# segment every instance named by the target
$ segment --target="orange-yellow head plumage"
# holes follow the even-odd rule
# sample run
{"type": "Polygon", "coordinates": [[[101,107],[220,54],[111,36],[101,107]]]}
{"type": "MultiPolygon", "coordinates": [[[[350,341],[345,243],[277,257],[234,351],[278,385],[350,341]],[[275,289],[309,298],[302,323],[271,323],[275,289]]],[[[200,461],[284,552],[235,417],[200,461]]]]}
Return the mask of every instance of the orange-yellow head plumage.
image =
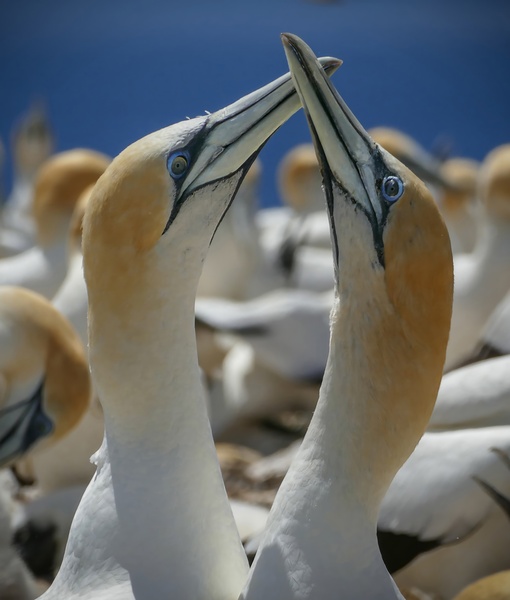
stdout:
{"type": "Polygon", "coordinates": [[[485,157],[480,170],[479,191],[480,199],[484,203],[487,213],[494,218],[499,219],[510,220],[510,144],[505,144],[494,149],[485,157]]]}
{"type": "Polygon", "coordinates": [[[90,150],[82,149],[77,149],[60,153],[47,160],[38,172],[35,183],[33,207],[33,214],[36,222],[38,243],[42,246],[49,245],[58,235],[66,235],[75,205],[82,192],[89,186],[95,183],[109,164],[110,159],[104,155],[90,150]]]}
{"type": "Polygon", "coordinates": [[[91,391],[88,363],[83,345],[69,322],[43,297],[26,289],[11,287],[0,287],[0,371],[2,386],[1,408],[12,407],[18,402],[24,401],[28,389],[36,389],[42,382],[42,411],[51,422],[51,429],[44,444],[53,443],[68,433],[79,421],[88,408],[91,391]]]}

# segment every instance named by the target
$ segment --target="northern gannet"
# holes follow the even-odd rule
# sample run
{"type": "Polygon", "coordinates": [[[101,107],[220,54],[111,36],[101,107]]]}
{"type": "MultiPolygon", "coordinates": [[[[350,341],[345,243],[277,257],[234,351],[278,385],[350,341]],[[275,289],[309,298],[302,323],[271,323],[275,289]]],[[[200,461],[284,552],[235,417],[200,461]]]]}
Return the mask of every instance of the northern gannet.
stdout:
{"type": "Polygon", "coordinates": [[[318,161],[312,144],[300,144],[285,154],[278,167],[278,187],[280,196],[286,205],[292,208],[295,213],[308,214],[318,211],[324,212],[324,202],[322,188],[322,183],[318,161]]]}
{"type": "MultiPolygon", "coordinates": [[[[507,600],[510,596],[510,570],[507,569],[484,577],[472,583],[462,590],[453,600],[507,600]]],[[[506,513],[510,518],[510,499],[502,494],[481,480],[477,480],[496,501],[506,513]]],[[[509,457],[499,449],[494,449],[495,452],[500,455],[505,463],[510,467],[509,457]]]]}
{"type": "Polygon", "coordinates": [[[466,359],[467,364],[508,354],[510,354],[510,290],[493,312],[485,326],[480,339],[471,356],[466,359]]]}
{"type": "MultiPolygon", "coordinates": [[[[84,268],[89,300],[89,355],[94,385],[104,409],[105,439],[94,459],[98,469],[76,512],[62,566],[44,600],[70,598],[141,599],[182,598],[236,600],[247,575],[247,562],[226,496],[210,430],[200,376],[194,330],[194,300],[203,261],[215,231],[250,166],[265,141],[299,106],[289,74],[216,113],[175,124],[140,139],[116,157],[96,185],[85,214],[83,237],[84,268]]],[[[325,62],[334,69],[339,61],[331,60],[325,62]]]]}
{"type": "Polygon", "coordinates": [[[475,160],[464,158],[450,158],[441,165],[441,173],[451,185],[442,188],[439,194],[438,203],[449,232],[453,254],[462,253],[468,253],[473,251],[476,243],[479,215],[481,208],[478,203],[477,195],[478,181],[478,175],[480,164],[475,160]]]}
{"type": "Polygon", "coordinates": [[[49,159],[39,170],[35,184],[33,213],[36,224],[36,237],[37,245],[17,255],[0,260],[0,285],[14,285],[29,288],[48,298],[52,298],[64,279],[67,269],[67,254],[68,230],[75,203],[84,189],[96,181],[104,171],[109,162],[108,158],[102,154],[88,150],[77,149],[58,154],[49,159]]]}
{"type": "Polygon", "coordinates": [[[449,370],[455,367],[471,354],[490,315],[510,288],[510,144],[497,147],[486,156],[479,171],[479,197],[483,205],[481,213],[477,242],[474,251],[470,254],[460,254],[455,256],[455,285],[453,313],[445,369],[449,370]]]}
{"type": "Polygon", "coordinates": [[[238,422],[248,419],[258,419],[270,416],[282,410],[296,408],[306,410],[313,410],[317,401],[320,380],[296,380],[281,375],[261,361],[254,347],[245,340],[237,340],[228,351],[222,362],[220,378],[213,378],[209,383],[208,397],[211,423],[215,437],[221,437],[230,426],[235,426],[238,422]]]}
{"type": "Polygon", "coordinates": [[[336,296],[331,318],[330,352],[316,410],[304,441],[276,497],[262,542],[241,597],[246,600],[276,598],[280,599],[402,599],[384,564],[377,545],[376,528],[380,503],[395,474],[416,446],[430,416],[441,377],[450,321],[453,280],[452,256],[447,232],[433,199],[421,181],[398,161],[373,142],[323,74],[311,50],[297,36],[282,35],[290,69],[310,124],[322,171],[328,211],[331,219],[332,241],[336,270],[336,296]]]}
{"type": "Polygon", "coordinates": [[[222,299],[197,299],[195,306],[197,319],[220,332],[235,335],[251,344],[259,361],[280,375],[298,381],[321,381],[328,354],[329,326],[329,315],[333,301],[333,291],[319,294],[305,290],[278,289],[247,302],[235,302],[222,299]]]}
{"type": "Polygon", "coordinates": [[[493,425],[510,425],[510,356],[507,355],[478,362],[458,368],[444,375],[442,379],[435,406],[428,425],[429,430],[446,430],[479,427],[485,427],[493,425]]]}
{"type": "MultiPolygon", "coordinates": [[[[299,408],[313,411],[327,358],[329,334],[329,315],[333,300],[333,291],[321,294],[288,288],[276,290],[244,303],[238,303],[222,299],[197,299],[195,307],[201,338],[198,344],[200,360],[204,356],[210,365],[215,364],[217,375],[210,381],[209,394],[211,424],[216,437],[226,429],[241,420],[265,418],[285,409],[299,408]],[[215,352],[211,351],[214,347],[206,334],[206,328],[216,332],[215,352]],[[224,355],[218,363],[211,360],[215,355],[219,359],[223,348],[224,355]]],[[[209,375],[215,375],[209,367],[209,375]]]]}
{"type": "Polygon", "coordinates": [[[330,229],[324,204],[319,165],[312,144],[300,144],[288,152],[282,159],[278,168],[278,185],[280,196],[284,202],[290,209],[288,222],[284,228],[276,231],[271,244],[266,249],[269,259],[279,267],[285,275],[286,286],[320,292],[333,288],[333,271],[330,229]]]}
{"type": "Polygon", "coordinates": [[[0,289],[0,466],[11,464],[26,453],[55,442],[67,434],[79,421],[87,409],[90,397],[90,384],[87,360],[79,338],[65,318],[44,298],[28,290],[5,286],[0,289]]]}
{"type": "Polygon", "coordinates": [[[475,481],[474,476],[488,483],[506,494],[510,494],[510,480],[506,466],[490,449],[495,446],[508,452],[510,448],[510,425],[425,433],[413,453],[396,475],[383,500],[378,521],[378,534],[381,551],[399,586],[415,586],[427,592],[434,592],[446,599],[450,598],[467,584],[485,575],[510,566],[508,547],[510,528],[507,517],[475,481]]]}
{"type": "Polygon", "coordinates": [[[13,129],[11,144],[14,169],[14,175],[12,188],[6,203],[3,207],[0,219],[0,256],[4,257],[19,253],[33,246],[35,242],[36,229],[32,213],[32,207],[35,177],[40,166],[47,160],[54,150],[54,137],[46,115],[41,105],[35,104],[13,129]]]}

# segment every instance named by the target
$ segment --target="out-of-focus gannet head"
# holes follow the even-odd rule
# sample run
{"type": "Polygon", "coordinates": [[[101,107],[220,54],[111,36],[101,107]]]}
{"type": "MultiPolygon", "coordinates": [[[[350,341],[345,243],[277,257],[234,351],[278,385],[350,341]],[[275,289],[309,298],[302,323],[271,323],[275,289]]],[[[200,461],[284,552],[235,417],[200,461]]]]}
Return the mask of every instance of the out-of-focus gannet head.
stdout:
{"type": "Polygon", "coordinates": [[[324,210],[324,199],[321,185],[322,181],[317,158],[312,144],[301,144],[292,149],[283,157],[278,170],[278,180],[280,195],[284,202],[298,213],[324,210]]]}
{"type": "Polygon", "coordinates": [[[96,182],[111,161],[108,157],[100,153],[86,149],[76,149],[57,154],[49,159],[41,168],[36,176],[33,206],[33,215],[36,223],[38,244],[43,247],[51,245],[56,239],[65,238],[76,202],[85,189],[96,182]]]}
{"type": "Polygon", "coordinates": [[[492,220],[510,221],[510,143],[496,147],[485,158],[480,169],[479,184],[479,196],[485,207],[486,212],[492,220]]]}
{"type": "Polygon", "coordinates": [[[462,158],[452,158],[445,161],[441,167],[441,172],[446,179],[453,184],[451,188],[446,188],[443,192],[441,200],[441,207],[445,212],[454,213],[464,209],[474,202],[476,198],[478,175],[480,163],[472,159],[462,158]]]}
{"type": "Polygon", "coordinates": [[[472,252],[476,243],[477,223],[479,219],[479,211],[480,207],[477,200],[478,175],[480,164],[475,160],[464,158],[452,158],[445,161],[441,167],[442,176],[451,184],[442,188],[438,194],[438,204],[450,234],[453,253],[461,253],[472,252]]]}
{"type": "Polygon", "coordinates": [[[91,389],[87,361],[81,341],[66,319],[42,296],[23,288],[0,287],[0,466],[11,463],[34,447],[42,447],[63,437],[77,424],[88,407],[91,389]]]}

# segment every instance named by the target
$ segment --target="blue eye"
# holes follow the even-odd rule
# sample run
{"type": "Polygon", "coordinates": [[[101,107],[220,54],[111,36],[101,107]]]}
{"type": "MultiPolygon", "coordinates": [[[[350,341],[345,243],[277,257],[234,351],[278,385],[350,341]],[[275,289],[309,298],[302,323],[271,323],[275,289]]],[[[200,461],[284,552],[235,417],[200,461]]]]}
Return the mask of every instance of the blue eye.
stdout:
{"type": "Polygon", "coordinates": [[[187,153],[181,151],[170,155],[167,161],[167,167],[170,174],[174,179],[178,179],[182,177],[186,172],[188,168],[189,161],[187,153]]]}
{"type": "Polygon", "coordinates": [[[394,202],[399,199],[402,195],[404,191],[404,185],[403,181],[399,178],[395,176],[386,176],[382,182],[381,189],[382,194],[385,199],[389,202],[394,202]]]}

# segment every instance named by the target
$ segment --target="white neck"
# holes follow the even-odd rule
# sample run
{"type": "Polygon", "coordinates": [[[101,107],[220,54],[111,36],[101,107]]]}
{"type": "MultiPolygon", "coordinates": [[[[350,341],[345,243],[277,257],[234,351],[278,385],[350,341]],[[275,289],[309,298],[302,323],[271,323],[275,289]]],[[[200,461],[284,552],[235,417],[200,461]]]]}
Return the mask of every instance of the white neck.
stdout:
{"type": "MultiPolygon", "coordinates": [[[[349,320],[348,313],[338,320],[339,308],[336,300],[332,321],[332,333],[329,357],[316,411],[304,441],[277,495],[267,527],[267,534],[262,543],[243,596],[247,600],[263,598],[293,599],[297,598],[316,599],[340,597],[344,600],[353,600],[361,598],[393,599],[401,597],[384,565],[377,546],[376,525],[379,504],[397,468],[398,458],[388,456],[387,440],[373,435],[385,406],[373,406],[378,390],[371,388],[371,378],[360,369],[359,357],[347,348],[350,333],[339,332],[349,320]]],[[[394,453],[399,458],[403,450],[394,453]]]]}
{"type": "Polygon", "coordinates": [[[90,356],[95,386],[104,408],[106,437],[118,526],[112,549],[114,556],[129,573],[133,590],[142,589],[145,599],[166,597],[204,599],[236,599],[246,577],[247,564],[228,502],[216,456],[200,380],[194,330],[195,263],[201,263],[191,256],[189,264],[184,257],[178,273],[168,272],[171,265],[158,268],[153,256],[132,281],[128,268],[122,274],[125,283],[126,301],[119,307],[123,297],[99,297],[89,284],[89,320],[90,356]]]}

